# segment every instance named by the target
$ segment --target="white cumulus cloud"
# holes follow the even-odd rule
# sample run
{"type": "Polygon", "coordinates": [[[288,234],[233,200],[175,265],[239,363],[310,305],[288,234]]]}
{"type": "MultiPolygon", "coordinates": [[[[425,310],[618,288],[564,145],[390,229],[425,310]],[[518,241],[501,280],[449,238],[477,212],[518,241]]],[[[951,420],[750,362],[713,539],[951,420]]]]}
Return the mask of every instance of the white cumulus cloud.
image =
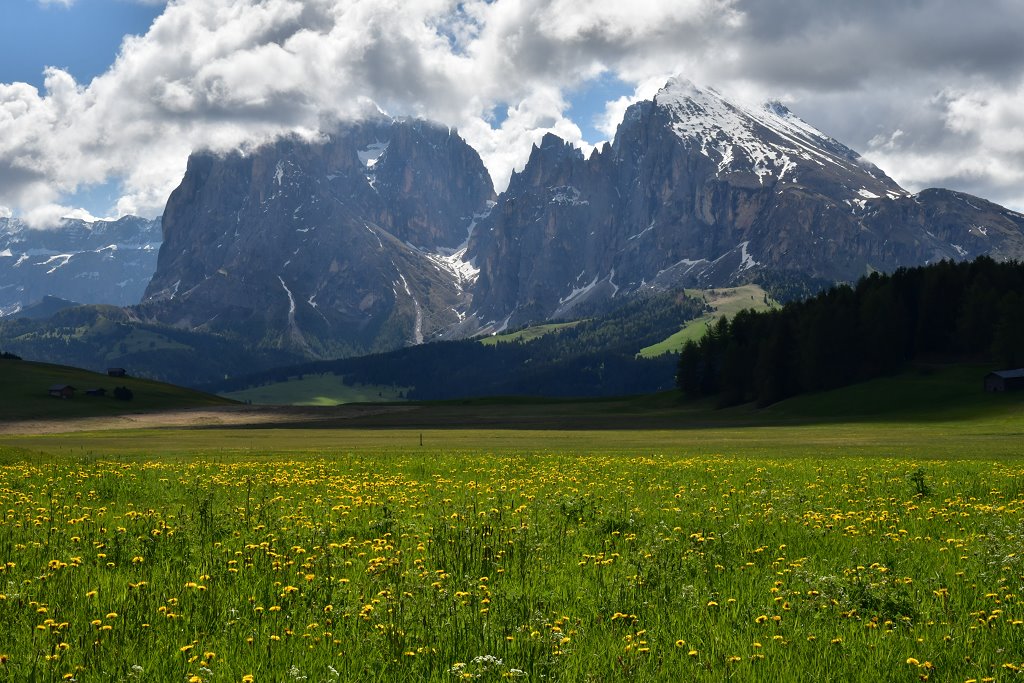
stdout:
{"type": "Polygon", "coordinates": [[[531,145],[549,130],[588,150],[590,142],[569,115],[569,94],[602,74],[611,74],[636,90],[607,104],[597,129],[610,138],[629,103],[651,96],[670,74],[680,73],[739,97],[782,97],[803,117],[870,156],[899,181],[915,186],[941,182],[1022,207],[1019,113],[1024,110],[1024,51],[1014,29],[1024,13],[1011,0],[981,0],[969,10],[951,0],[923,0],[908,6],[873,0],[856,7],[801,0],[596,0],[587,3],[565,0],[172,0],[144,36],[127,37],[111,69],[88,83],[78,83],[65,71],[49,68],[42,91],[22,83],[0,84],[0,204],[37,221],[69,209],[68,199],[83,188],[116,180],[124,190],[115,212],[156,215],[183,173],[189,152],[201,148],[223,150],[258,144],[288,131],[310,136],[363,113],[372,101],[391,114],[423,116],[455,127],[481,154],[499,190],[528,157],[531,145]]]}

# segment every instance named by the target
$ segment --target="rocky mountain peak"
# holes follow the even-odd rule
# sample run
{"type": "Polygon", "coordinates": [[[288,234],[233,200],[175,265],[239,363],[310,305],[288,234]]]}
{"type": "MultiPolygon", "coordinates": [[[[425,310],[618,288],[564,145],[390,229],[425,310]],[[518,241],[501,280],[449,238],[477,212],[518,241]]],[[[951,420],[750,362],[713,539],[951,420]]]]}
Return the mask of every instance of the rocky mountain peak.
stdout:
{"type": "Polygon", "coordinates": [[[522,171],[516,172],[511,177],[507,193],[511,195],[521,194],[527,188],[547,184],[557,184],[559,179],[564,179],[573,173],[573,169],[582,167],[585,163],[582,151],[560,137],[550,132],[545,134],[539,144],[533,146],[528,160],[522,171]]]}
{"type": "Polygon", "coordinates": [[[863,161],[857,153],[798,117],[778,101],[770,101],[758,107],[749,107],[730,100],[712,88],[702,88],[683,78],[671,79],[654,97],[653,104],[661,118],[684,145],[714,163],[716,175],[748,176],[760,185],[818,183],[825,179],[837,181],[836,186],[845,188],[846,196],[856,196],[863,190],[874,195],[906,194],[898,185],[878,169],[863,161]]]}
{"type": "Polygon", "coordinates": [[[637,103],[628,108],[610,149],[586,159],[556,136],[546,136],[478,231],[469,251],[481,269],[472,304],[483,328],[490,330],[574,314],[646,288],[722,285],[749,280],[764,270],[791,271],[833,280],[852,280],[868,272],[948,258],[968,258],[980,253],[1007,254],[1024,248],[1017,220],[979,202],[960,201],[943,191],[913,197],[854,151],[803,120],[778,101],[749,107],[681,77],[670,80],[652,100],[637,103]],[[973,221],[985,222],[985,230],[969,228],[973,221]]]}
{"type": "Polygon", "coordinates": [[[468,269],[453,252],[465,241],[471,225],[495,197],[491,181],[477,153],[450,128],[417,120],[391,120],[379,116],[342,125],[321,140],[285,138],[255,150],[217,156],[205,153],[194,154],[180,186],[171,194],[164,217],[164,245],[141,311],[156,322],[223,333],[265,348],[281,348],[311,356],[338,356],[417,343],[458,320],[468,269]]]}

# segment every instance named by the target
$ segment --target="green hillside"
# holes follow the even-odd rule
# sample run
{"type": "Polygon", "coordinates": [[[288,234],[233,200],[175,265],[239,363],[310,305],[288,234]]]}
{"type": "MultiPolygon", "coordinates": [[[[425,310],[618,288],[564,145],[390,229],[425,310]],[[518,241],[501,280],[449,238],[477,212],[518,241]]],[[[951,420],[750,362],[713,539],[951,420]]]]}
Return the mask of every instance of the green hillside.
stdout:
{"type": "Polygon", "coordinates": [[[528,342],[553,332],[573,327],[584,321],[577,320],[563,323],[553,323],[531,326],[517,331],[484,337],[480,339],[481,343],[488,345],[511,342],[528,342]]]}
{"type": "MultiPolygon", "coordinates": [[[[1019,420],[1024,401],[1024,392],[988,393],[983,390],[983,377],[995,368],[989,365],[966,364],[943,366],[920,365],[895,376],[875,379],[828,391],[800,395],[779,402],[760,411],[768,421],[801,418],[817,420],[901,420],[909,422],[924,421],[1019,420]]],[[[741,407],[721,411],[745,410],[741,407]]]]}
{"type": "Polygon", "coordinates": [[[373,355],[303,363],[238,377],[229,377],[204,386],[207,390],[248,400],[306,404],[347,401],[348,387],[371,387],[370,400],[380,400],[389,391],[411,400],[459,399],[483,396],[614,396],[647,393],[672,387],[676,358],[666,355],[651,359],[637,357],[637,351],[668,337],[686,321],[704,313],[704,302],[679,292],[647,292],[618,302],[614,309],[599,314],[593,311],[580,312],[584,318],[570,323],[536,326],[493,338],[490,344],[477,339],[432,342],[373,355]],[[282,387],[258,399],[246,391],[280,383],[293,384],[292,377],[344,376],[344,387],[323,387],[314,382],[305,393],[301,385],[282,387]]]}
{"type": "Polygon", "coordinates": [[[402,401],[408,387],[356,384],[346,384],[344,376],[329,373],[291,377],[286,380],[221,394],[229,399],[267,405],[329,406],[357,402],[402,401]]]}
{"type": "Polygon", "coordinates": [[[687,340],[698,341],[715,321],[724,316],[731,317],[743,309],[750,309],[760,311],[778,308],[778,304],[770,298],[762,287],[752,284],[734,288],[724,288],[705,290],[686,290],[686,294],[697,299],[703,298],[713,311],[687,322],[678,332],[655,344],[642,349],[639,356],[647,358],[655,357],[667,353],[678,353],[687,340]]]}
{"type": "Polygon", "coordinates": [[[150,412],[171,409],[190,408],[230,404],[232,400],[160,382],[130,377],[117,378],[73,367],[3,358],[0,362],[0,420],[54,419],[97,416],[136,412],[150,412]],[[74,398],[62,399],[49,396],[50,386],[67,384],[76,388],[74,398]],[[134,394],[130,402],[113,398],[114,388],[124,386],[134,394]],[[87,396],[85,391],[98,388],[106,389],[106,396],[87,396]]]}
{"type": "Polygon", "coordinates": [[[207,333],[143,322],[127,309],[104,305],[88,305],[63,309],[42,320],[7,317],[0,319],[0,349],[28,358],[102,371],[109,367],[126,367],[141,375],[180,385],[197,386],[212,379],[238,375],[297,362],[300,358],[293,354],[273,349],[248,348],[238,341],[207,333]]]}

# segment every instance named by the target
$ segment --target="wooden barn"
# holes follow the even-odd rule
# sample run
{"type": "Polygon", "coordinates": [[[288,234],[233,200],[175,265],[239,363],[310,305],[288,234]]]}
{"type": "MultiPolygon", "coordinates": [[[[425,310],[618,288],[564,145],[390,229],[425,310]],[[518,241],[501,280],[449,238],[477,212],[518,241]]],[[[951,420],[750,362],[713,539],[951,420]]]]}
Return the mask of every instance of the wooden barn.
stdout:
{"type": "Polygon", "coordinates": [[[113,377],[123,377],[127,376],[126,370],[123,368],[108,368],[107,371],[108,376],[113,377]]]}
{"type": "Polygon", "coordinates": [[[67,384],[59,384],[49,387],[49,395],[53,397],[68,399],[74,397],[75,387],[67,384]]]}
{"type": "Polygon", "coordinates": [[[986,392],[998,392],[1015,391],[1024,389],[1024,368],[1019,369],[998,371],[991,372],[984,378],[984,388],[986,392]]]}

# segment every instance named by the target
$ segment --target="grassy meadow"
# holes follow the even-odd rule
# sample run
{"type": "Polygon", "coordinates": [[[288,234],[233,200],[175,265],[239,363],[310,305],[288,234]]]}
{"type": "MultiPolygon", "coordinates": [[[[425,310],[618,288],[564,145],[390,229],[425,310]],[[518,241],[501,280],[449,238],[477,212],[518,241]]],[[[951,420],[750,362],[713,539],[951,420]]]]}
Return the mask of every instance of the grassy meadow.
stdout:
{"type": "Polygon", "coordinates": [[[1012,680],[1024,666],[1024,542],[1024,460],[1019,458],[1019,408],[992,417],[967,420],[637,431],[403,430],[273,429],[124,431],[0,438],[0,624],[0,680],[171,681],[735,680],[820,681],[1012,680]]]}
{"type": "Polygon", "coordinates": [[[578,325],[581,321],[577,320],[563,323],[551,323],[531,326],[517,331],[482,337],[479,342],[486,345],[493,345],[501,343],[516,342],[528,342],[541,337],[547,334],[578,325]]]}
{"type": "Polygon", "coordinates": [[[607,402],[472,401],[416,406],[382,415],[376,427],[129,429],[22,435],[0,435],[0,680],[21,681],[529,681],[1011,681],[1024,673],[1024,464],[1021,449],[1024,403],[1019,395],[992,396],[979,392],[979,368],[931,369],[786,402],[765,411],[680,406],[669,395],[607,402]],[[413,429],[416,421],[465,426],[486,415],[504,415],[508,428],[413,429]],[[587,429],[555,429],[554,422],[575,423],[587,429]]]}
{"type": "Polygon", "coordinates": [[[775,309],[779,307],[777,303],[769,298],[764,289],[757,285],[744,285],[739,287],[704,290],[685,290],[689,296],[704,299],[711,308],[711,312],[687,322],[679,331],[661,342],[644,348],[638,354],[643,357],[655,357],[669,352],[678,353],[687,341],[699,341],[711,326],[722,317],[732,317],[741,310],[748,309],[759,311],[775,309]]]}
{"type": "Polygon", "coordinates": [[[301,377],[221,394],[223,397],[238,401],[259,404],[279,404],[305,406],[329,406],[354,402],[401,401],[409,388],[379,385],[347,384],[344,377],[330,373],[322,374],[306,374],[301,377]]]}

